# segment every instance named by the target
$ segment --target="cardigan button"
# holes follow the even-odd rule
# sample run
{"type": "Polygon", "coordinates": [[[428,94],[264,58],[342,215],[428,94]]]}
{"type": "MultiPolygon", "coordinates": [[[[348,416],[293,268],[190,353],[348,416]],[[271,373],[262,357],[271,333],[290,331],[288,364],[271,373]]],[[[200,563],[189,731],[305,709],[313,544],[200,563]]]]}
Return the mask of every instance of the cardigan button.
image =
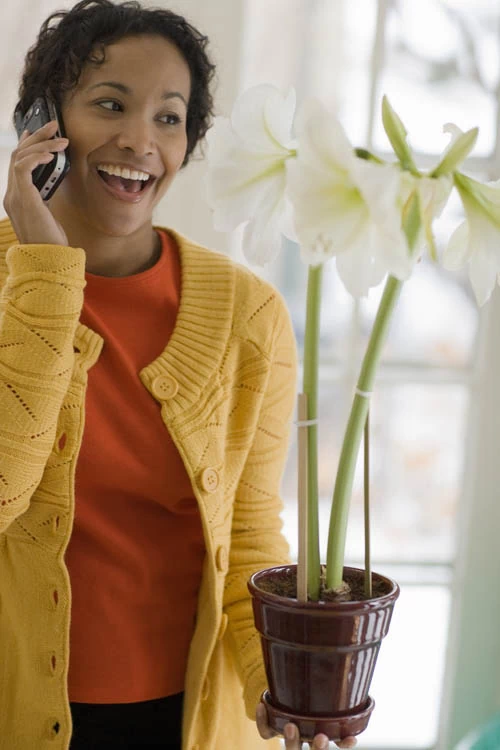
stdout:
{"type": "Polygon", "coordinates": [[[212,493],[216,491],[219,485],[219,474],[215,469],[211,468],[206,468],[201,475],[201,485],[203,489],[207,492],[212,493]]]}
{"type": "Polygon", "coordinates": [[[227,628],[228,620],[228,615],[225,613],[223,613],[217,637],[217,641],[221,641],[225,634],[227,628]]]}
{"type": "Polygon", "coordinates": [[[168,399],[172,398],[177,394],[179,386],[177,382],[173,377],[166,375],[162,375],[155,378],[152,383],[152,391],[155,397],[159,399],[168,399]]]}
{"type": "Polygon", "coordinates": [[[226,573],[228,569],[228,555],[226,547],[222,545],[220,545],[217,550],[216,555],[216,564],[219,571],[223,573],[226,573]]]}
{"type": "Polygon", "coordinates": [[[60,732],[61,728],[61,724],[56,717],[51,717],[47,720],[46,727],[46,735],[48,739],[53,740],[57,738],[60,732]]]}

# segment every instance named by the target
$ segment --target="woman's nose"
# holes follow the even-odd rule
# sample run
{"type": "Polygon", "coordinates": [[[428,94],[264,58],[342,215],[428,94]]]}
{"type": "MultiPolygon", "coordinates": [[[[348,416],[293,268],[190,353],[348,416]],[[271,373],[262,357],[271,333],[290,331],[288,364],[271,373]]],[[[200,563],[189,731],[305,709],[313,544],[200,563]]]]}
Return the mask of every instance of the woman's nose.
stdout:
{"type": "Polygon", "coordinates": [[[152,128],[148,123],[140,121],[130,121],[127,123],[123,123],[117,139],[118,146],[122,149],[129,149],[140,155],[152,154],[154,150],[152,128]]]}

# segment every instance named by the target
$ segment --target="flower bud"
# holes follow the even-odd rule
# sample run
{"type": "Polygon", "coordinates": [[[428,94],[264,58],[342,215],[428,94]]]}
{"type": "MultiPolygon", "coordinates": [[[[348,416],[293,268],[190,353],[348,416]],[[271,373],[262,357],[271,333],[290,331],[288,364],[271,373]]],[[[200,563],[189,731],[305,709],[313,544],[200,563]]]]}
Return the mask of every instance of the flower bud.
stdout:
{"type": "Polygon", "coordinates": [[[398,158],[403,169],[410,172],[416,176],[420,175],[415,164],[411,150],[406,139],[407,131],[401,120],[397,114],[392,108],[386,96],[384,96],[382,103],[382,119],[385,130],[396,155],[398,158]]]}

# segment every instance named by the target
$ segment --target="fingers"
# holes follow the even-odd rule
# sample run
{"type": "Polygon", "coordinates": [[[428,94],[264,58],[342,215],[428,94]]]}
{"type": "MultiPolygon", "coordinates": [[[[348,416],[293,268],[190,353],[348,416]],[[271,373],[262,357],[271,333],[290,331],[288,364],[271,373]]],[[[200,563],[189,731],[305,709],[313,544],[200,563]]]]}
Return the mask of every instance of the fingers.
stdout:
{"type": "MultiPolygon", "coordinates": [[[[257,728],[262,739],[270,739],[278,735],[269,727],[266,708],[264,704],[260,703],[257,708],[256,715],[257,728]]],[[[302,744],[296,724],[289,723],[284,726],[285,750],[301,750],[302,744]]],[[[310,750],[325,750],[330,747],[327,735],[319,734],[314,737],[313,743],[308,743],[310,750]]],[[[343,740],[335,743],[338,748],[346,749],[353,748],[357,745],[357,741],[355,737],[348,737],[343,740]]]]}
{"type": "Polygon", "coordinates": [[[267,712],[265,705],[261,703],[257,706],[256,715],[256,720],[257,728],[259,732],[261,737],[265,739],[270,739],[277,735],[275,733],[268,725],[267,712]]]}
{"type": "Polygon", "coordinates": [[[46,139],[29,145],[27,140],[20,142],[15,152],[18,158],[29,154],[38,153],[45,153],[65,150],[64,149],[68,146],[69,142],[67,138],[59,138],[55,139],[46,139]]]}
{"type": "Polygon", "coordinates": [[[337,743],[336,743],[339,748],[347,748],[345,749],[353,748],[357,745],[357,741],[355,737],[348,737],[343,740],[337,743]]]}
{"type": "Polygon", "coordinates": [[[22,134],[19,140],[19,143],[24,143],[29,141],[29,146],[33,143],[39,142],[50,138],[56,133],[58,125],[56,121],[52,120],[41,128],[30,134],[26,129],[22,134]]]}
{"type": "Polygon", "coordinates": [[[302,742],[301,742],[298,729],[295,724],[291,723],[287,723],[284,728],[285,748],[288,750],[301,750],[302,746],[302,742]]]}
{"type": "MultiPolygon", "coordinates": [[[[67,148],[69,141],[65,138],[60,138],[54,139],[49,137],[53,129],[45,127],[36,133],[31,135],[26,135],[26,130],[22,135],[17,148],[14,152],[11,159],[12,171],[15,176],[18,185],[24,189],[30,188],[32,181],[32,172],[39,166],[43,164],[47,164],[54,159],[54,153],[63,151],[67,148]]],[[[47,125],[53,125],[53,122],[47,125]]]]}
{"type": "Polygon", "coordinates": [[[17,185],[22,188],[30,187],[32,182],[32,173],[36,168],[37,166],[48,163],[54,159],[54,154],[45,152],[43,153],[32,154],[14,162],[14,172],[17,181],[17,185]]]}
{"type": "MultiPolygon", "coordinates": [[[[298,729],[294,724],[290,723],[285,725],[284,729],[285,743],[285,748],[288,750],[301,750],[302,746],[298,729]]],[[[308,743],[309,748],[312,750],[326,750],[329,746],[329,741],[327,736],[323,734],[319,734],[314,737],[313,743],[308,743]]]]}
{"type": "Polygon", "coordinates": [[[57,130],[57,125],[56,121],[51,121],[43,127],[31,134],[26,130],[22,133],[17,146],[14,152],[14,157],[16,161],[28,154],[35,153],[51,152],[64,150],[67,146],[69,142],[67,138],[53,138],[57,130]]]}
{"type": "Polygon", "coordinates": [[[15,163],[21,163],[28,157],[37,155],[40,156],[49,154],[53,155],[53,153],[65,150],[69,143],[68,139],[62,138],[57,139],[50,139],[25,148],[17,148],[15,155],[15,163]]]}

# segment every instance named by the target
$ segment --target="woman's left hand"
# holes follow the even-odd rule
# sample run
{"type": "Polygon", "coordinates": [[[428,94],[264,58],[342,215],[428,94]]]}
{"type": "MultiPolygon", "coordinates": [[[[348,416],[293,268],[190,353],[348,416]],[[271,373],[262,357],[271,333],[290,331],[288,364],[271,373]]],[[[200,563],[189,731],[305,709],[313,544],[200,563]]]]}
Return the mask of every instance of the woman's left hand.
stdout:
{"type": "MultiPolygon", "coordinates": [[[[256,718],[257,728],[262,738],[266,739],[270,739],[278,735],[269,726],[267,718],[267,712],[264,704],[260,702],[256,712],[256,718]]],[[[301,750],[302,746],[297,728],[294,724],[290,723],[284,726],[285,738],[285,746],[286,750],[301,750]],[[288,739],[286,735],[288,728],[292,728],[294,732],[293,738],[288,739]]],[[[322,734],[317,734],[309,747],[313,750],[326,750],[329,746],[328,738],[322,734]]],[[[348,737],[343,740],[335,744],[340,748],[354,748],[357,743],[356,737],[348,737]]]]}

